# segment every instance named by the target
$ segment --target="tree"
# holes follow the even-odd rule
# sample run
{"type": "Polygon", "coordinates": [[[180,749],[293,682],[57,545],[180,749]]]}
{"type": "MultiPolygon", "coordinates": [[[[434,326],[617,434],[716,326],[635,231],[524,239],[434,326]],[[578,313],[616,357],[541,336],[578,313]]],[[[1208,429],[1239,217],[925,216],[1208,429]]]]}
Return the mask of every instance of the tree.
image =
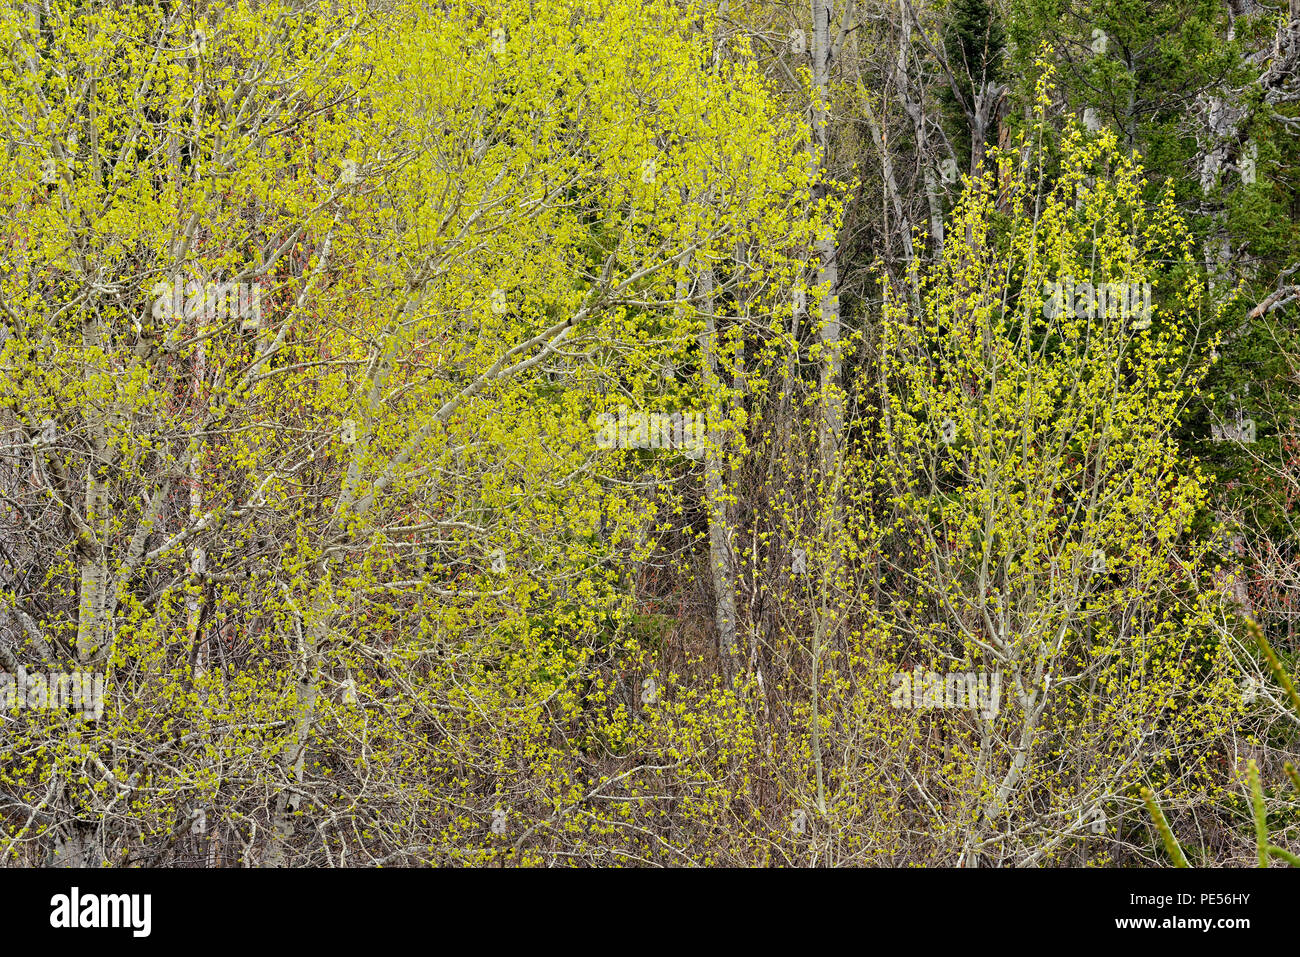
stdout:
{"type": "Polygon", "coordinates": [[[1169,195],[1151,212],[1141,202],[1142,171],[1107,132],[1092,138],[1076,125],[1062,138],[1059,170],[1047,163],[1040,126],[1018,143],[1002,219],[992,171],[967,188],[939,264],[917,272],[923,306],[918,314],[904,290],[889,289],[882,363],[885,411],[879,437],[893,518],[881,527],[893,566],[887,625],[899,638],[897,671],[998,673],[1007,698],[999,711],[961,714],[944,723],[954,765],[951,775],[920,774],[946,821],[932,833],[958,843],[960,862],[1036,863],[1079,841],[1091,820],[1116,821],[1136,808],[1136,782],[1146,774],[1192,805],[1213,796],[1214,756],[1231,727],[1235,681],[1220,595],[1211,581],[1205,543],[1189,535],[1208,498],[1203,477],[1179,450],[1173,435],[1206,367],[1186,354],[1186,329],[1198,321],[1203,293],[1191,272],[1190,240],[1169,195]],[[1149,324],[1137,292],[1156,288],[1149,324]]]}
{"type": "Polygon", "coordinates": [[[449,860],[466,853],[467,833],[499,847],[493,812],[510,795],[518,839],[561,818],[615,704],[605,676],[633,666],[618,568],[643,499],[602,467],[591,420],[621,393],[644,397],[647,329],[676,351],[697,338],[699,289],[677,319],[677,263],[747,246],[766,250],[745,268],[759,280],[806,240],[806,169],[790,164],[800,126],[779,116],[763,82],[743,65],[708,76],[707,43],[684,30],[676,3],[534,7],[519,1],[485,21],[471,4],[393,4],[361,16],[293,2],[204,12],[181,6],[57,5],[38,26],[24,4],[3,8],[4,44],[15,56],[2,93],[6,158],[3,229],[14,254],[0,282],[8,335],[1,399],[21,442],[7,444],[5,487],[16,506],[6,523],[6,655],[57,670],[74,664],[106,672],[112,697],[101,719],[63,747],[60,721],[30,723],[9,734],[0,780],[6,825],[0,853],[27,859],[58,846],[66,859],[129,862],[208,852],[253,863],[449,860]],[[572,741],[551,738],[554,721],[575,727],[572,741]],[[211,830],[190,833],[198,809],[211,830]],[[58,181],[42,182],[51,155],[58,181]]]}

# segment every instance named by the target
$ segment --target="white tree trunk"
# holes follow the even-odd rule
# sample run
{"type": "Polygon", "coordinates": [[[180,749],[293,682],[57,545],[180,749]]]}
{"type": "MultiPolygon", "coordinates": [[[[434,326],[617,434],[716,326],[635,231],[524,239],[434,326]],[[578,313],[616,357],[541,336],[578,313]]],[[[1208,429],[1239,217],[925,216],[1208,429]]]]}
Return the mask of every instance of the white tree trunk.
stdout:
{"type": "MultiPolygon", "coordinates": [[[[841,372],[837,240],[833,226],[829,224],[819,234],[816,241],[818,264],[817,284],[821,293],[821,322],[819,337],[823,352],[820,384],[823,398],[823,412],[819,438],[823,467],[829,467],[835,458],[842,426],[843,409],[838,385],[841,372]]],[[[832,47],[830,23],[833,11],[831,0],[813,0],[812,66],[814,101],[812,108],[813,155],[814,171],[822,180],[827,172],[829,136],[829,88],[832,47]]],[[[813,199],[819,201],[825,194],[825,185],[817,185],[813,199]]]]}
{"type": "Polygon", "coordinates": [[[104,643],[107,631],[106,613],[109,575],[104,556],[104,538],[107,533],[108,482],[97,474],[100,464],[93,460],[88,467],[84,505],[86,520],[93,532],[93,538],[85,543],[81,560],[77,646],[78,659],[83,663],[89,663],[104,643]]]}
{"type": "Polygon", "coordinates": [[[705,267],[699,275],[701,308],[704,323],[699,340],[703,359],[706,390],[711,397],[705,451],[705,495],[709,516],[709,557],[713,588],[719,652],[725,674],[729,676],[734,672],[734,656],[737,652],[736,637],[735,571],[732,530],[724,480],[724,438],[720,423],[724,414],[718,397],[721,387],[718,368],[713,269],[705,267]]]}
{"type": "Polygon", "coordinates": [[[894,87],[900,104],[911,120],[917,149],[921,157],[921,166],[929,212],[931,240],[936,250],[942,247],[944,236],[943,209],[938,187],[935,163],[936,157],[929,154],[925,112],[922,101],[913,98],[912,89],[920,86],[913,83],[910,67],[911,39],[911,23],[907,11],[899,7],[899,34],[898,51],[895,63],[894,87]]]}

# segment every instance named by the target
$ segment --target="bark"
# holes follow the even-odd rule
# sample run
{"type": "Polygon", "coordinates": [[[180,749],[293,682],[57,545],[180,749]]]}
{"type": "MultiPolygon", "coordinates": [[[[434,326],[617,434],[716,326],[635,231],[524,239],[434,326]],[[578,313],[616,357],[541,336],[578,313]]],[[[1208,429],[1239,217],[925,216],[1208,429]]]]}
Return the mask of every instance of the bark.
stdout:
{"type": "Polygon", "coordinates": [[[724,480],[724,437],[721,427],[720,378],[718,372],[718,335],[716,326],[713,269],[705,267],[699,275],[700,310],[705,323],[698,340],[705,367],[706,390],[712,397],[708,418],[708,438],[705,449],[705,495],[709,516],[709,558],[713,588],[719,653],[724,672],[729,677],[734,673],[736,646],[735,559],[732,545],[734,537],[724,480]]]}
{"type": "MultiPolygon", "coordinates": [[[[842,428],[843,408],[838,386],[841,369],[837,239],[833,224],[826,224],[817,237],[815,247],[818,260],[817,284],[821,293],[821,322],[819,340],[822,350],[821,387],[823,406],[819,443],[824,475],[834,458],[842,428]]],[[[832,0],[813,0],[812,68],[814,101],[812,107],[812,162],[817,181],[813,198],[815,206],[826,196],[825,182],[829,157],[829,97],[830,71],[833,53],[831,28],[832,0]]]]}
{"type": "MultiPolygon", "coordinates": [[[[111,636],[111,624],[108,619],[110,575],[108,565],[108,514],[111,490],[109,480],[114,456],[109,445],[104,419],[87,413],[85,421],[93,451],[88,464],[84,500],[84,523],[81,544],[77,655],[82,664],[103,658],[101,650],[111,636]]],[[[90,356],[101,348],[103,331],[97,316],[92,313],[83,320],[82,333],[83,347],[90,356]]]]}
{"type": "Polygon", "coordinates": [[[914,88],[919,89],[919,84],[914,84],[910,73],[911,23],[908,13],[900,5],[899,16],[899,39],[897,56],[894,62],[894,87],[900,104],[911,120],[928,206],[931,238],[934,249],[941,249],[944,237],[943,208],[939,192],[934,159],[929,148],[926,119],[922,101],[911,94],[914,88]]]}

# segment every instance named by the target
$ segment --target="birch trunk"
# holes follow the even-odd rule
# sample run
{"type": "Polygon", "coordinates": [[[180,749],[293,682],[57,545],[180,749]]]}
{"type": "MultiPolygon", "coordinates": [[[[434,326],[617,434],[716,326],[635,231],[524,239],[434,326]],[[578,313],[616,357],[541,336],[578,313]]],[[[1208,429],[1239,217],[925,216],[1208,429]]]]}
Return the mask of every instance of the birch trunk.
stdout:
{"type": "Polygon", "coordinates": [[[83,663],[89,663],[96,657],[105,640],[107,629],[106,619],[108,582],[109,576],[104,554],[104,539],[107,534],[108,483],[102,475],[104,463],[92,460],[88,468],[84,503],[86,520],[93,532],[83,544],[83,555],[80,561],[80,580],[77,649],[78,659],[83,663]]]}
{"type": "Polygon", "coordinates": [[[704,326],[699,339],[704,365],[706,392],[711,396],[705,450],[705,495],[709,516],[709,560],[714,593],[715,619],[718,635],[718,649],[724,672],[729,678],[734,672],[734,656],[737,652],[736,639],[735,571],[730,514],[724,480],[724,438],[720,423],[723,417],[720,399],[721,384],[718,372],[718,338],[715,314],[714,276],[712,268],[704,268],[699,275],[701,309],[704,326]]]}
{"type": "MultiPolygon", "coordinates": [[[[834,459],[841,431],[843,411],[838,386],[841,371],[837,244],[834,225],[826,224],[817,237],[818,274],[817,284],[821,292],[821,324],[818,337],[822,348],[821,388],[823,400],[823,411],[819,439],[824,474],[834,459]]],[[[830,22],[832,14],[831,0],[812,0],[813,25],[812,62],[814,100],[812,107],[812,165],[818,184],[814,190],[814,204],[819,203],[826,195],[825,179],[827,172],[829,137],[829,89],[832,46],[830,22]]]]}
{"type": "MultiPolygon", "coordinates": [[[[84,501],[85,526],[82,530],[77,645],[77,655],[80,663],[87,664],[102,657],[101,650],[111,631],[108,620],[108,596],[110,579],[107,556],[108,549],[110,489],[109,476],[112,466],[113,455],[107,440],[104,419],[89,413],[87,406],[85,422],[93,452],[88,463],[84,501]]],[[[82,345],[87,355],[95,355],[102,346],[102,330],[99,318],[90,310],[82,322],[82,345]]],[[[90,376],[90,370],[83,365],[83,376],[90,376]]]]}
{"type": "Polygon", "coordinates": [[[899,7],[899,36],[898,51],[895,63],[895,87],[900,104],[911,120],[918,152],[921,157],[921,167],[928,206],[931,238],[934,250],[942,248],[944,237],[943,209],[933,157],[929,155],[925,113],[922,102],[912,96],[913,84],[909,67],[909,57],[911,49],[911,22],[906,11],[899,7]]]}

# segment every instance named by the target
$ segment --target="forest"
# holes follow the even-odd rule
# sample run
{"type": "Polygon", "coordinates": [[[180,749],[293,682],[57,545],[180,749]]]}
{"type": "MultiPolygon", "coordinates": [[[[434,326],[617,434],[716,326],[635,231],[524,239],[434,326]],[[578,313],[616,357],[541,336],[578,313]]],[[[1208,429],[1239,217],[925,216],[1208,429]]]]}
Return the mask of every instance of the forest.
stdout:
{"type": "Polygon", "coordinates": [[[1287,867],[1300,859],[1300,0],[0,0],[0,867],[232,868],[523,867],[1287,867]]]}

